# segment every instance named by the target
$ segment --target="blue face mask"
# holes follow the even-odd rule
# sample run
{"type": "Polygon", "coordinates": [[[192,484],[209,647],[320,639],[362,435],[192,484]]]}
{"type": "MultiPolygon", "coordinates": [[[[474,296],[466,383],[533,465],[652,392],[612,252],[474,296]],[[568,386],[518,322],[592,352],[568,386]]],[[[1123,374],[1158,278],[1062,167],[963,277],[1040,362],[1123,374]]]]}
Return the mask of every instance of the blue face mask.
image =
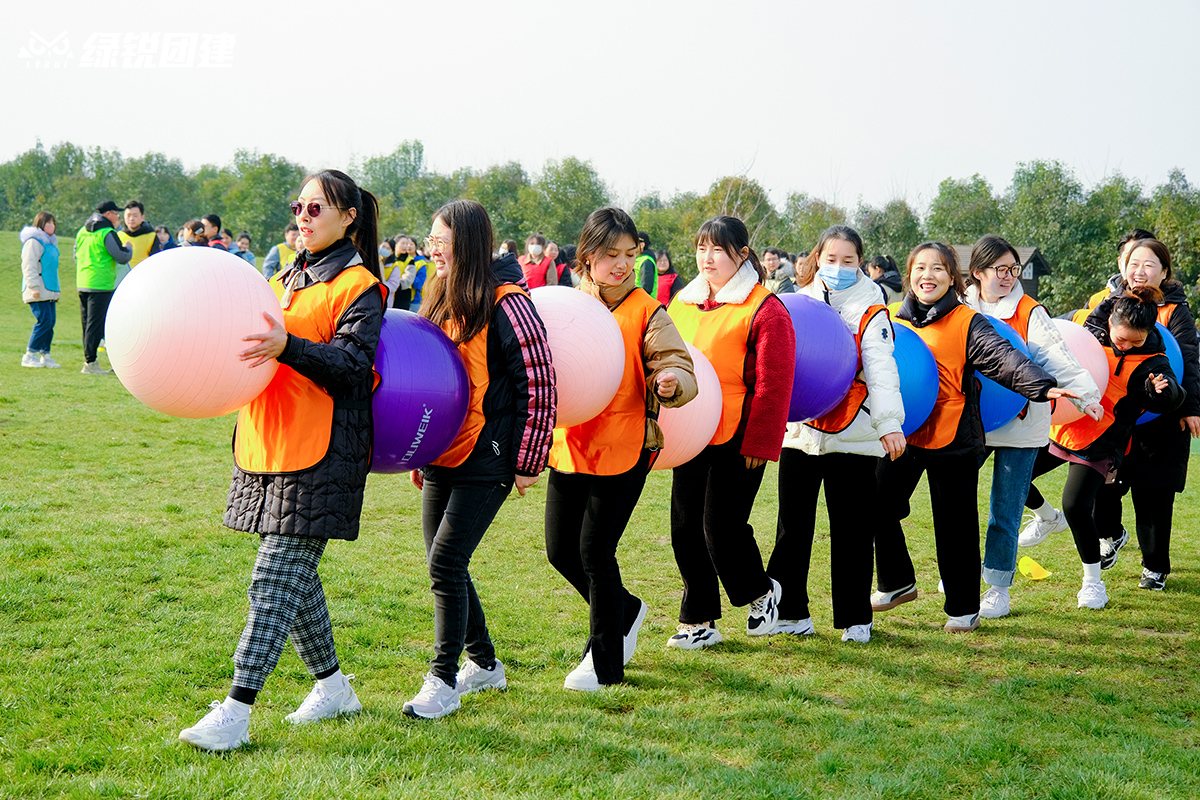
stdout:
{"type": "Polygon", "coordinates": [[[388,248],[381,245],[378,249],[379,256],[385,258],[392,255],[392,251],[388,248]]]}
{"type": "Polygon", "coordinates": [[[818,270],[818,275],[828,288],[835,291],[846,289],[854,285],[858,278],[859,268],[844,268],[833,265],[821,265],[818,270]]]}

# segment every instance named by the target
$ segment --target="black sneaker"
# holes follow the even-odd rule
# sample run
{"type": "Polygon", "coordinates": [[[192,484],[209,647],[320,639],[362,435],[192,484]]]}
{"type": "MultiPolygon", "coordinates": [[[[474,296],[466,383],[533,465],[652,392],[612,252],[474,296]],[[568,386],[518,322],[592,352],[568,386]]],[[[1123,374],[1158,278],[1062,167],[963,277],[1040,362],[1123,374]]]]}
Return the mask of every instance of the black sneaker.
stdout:
{"type": "Polygon", "coordinates": [[[1120,536],[1116,540],[1104,539],[1100,539],[1100,564],[1101,570],[1107,570],[1112,568],[1116,564],[1119,552],[1128,542],[1130,537],[1128,531],[1122,527],[1120,536]]]}
{"type": "Polygon", "coordinates": [[[1139,588],[1154,591],[1162,591],[1165,587],[1165,574],[1151,571],[1144,568],[1141,579],[1139,583],[1139,588]]]}

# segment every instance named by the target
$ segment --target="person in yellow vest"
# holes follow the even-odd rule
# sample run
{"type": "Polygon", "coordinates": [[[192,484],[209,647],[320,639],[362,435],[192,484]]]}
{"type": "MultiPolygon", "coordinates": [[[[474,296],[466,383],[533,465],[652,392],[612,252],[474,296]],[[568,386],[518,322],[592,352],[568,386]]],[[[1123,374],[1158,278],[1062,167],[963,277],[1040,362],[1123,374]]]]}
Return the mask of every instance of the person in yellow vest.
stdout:
{"type": "Polygon", "coordinates": [[[1083,584],[1077,595],[1078,608],[1104,608],[1109,600],[1102,575],[1098,495],[1109,479],[1127,470],[1126,455],[1136,422],[1144,411],[1167,415],[1187,400],[1187,392],[1179,385],[1166,356],[1163,339],[1155,325],[1162,293],[1154,286],[1141,286],[1099,306],[1089,318],[1087,328],[1105,348],[1109,366],[1109,382],[1101,402],[1103,413],[1099,420],[1086,416],[1073,422],[1050,427],[1050,446],[1039,454],[1032,473],[1036,478],[1065,463],[1069,463],[1062,503],[1083,567],[1083,584]]]}
{"type": "Polygon", "coordinates": [[[117,233],[121,242],[132,247],[133,253],[127,265],[117,265],[116,284],[118,288],[125,275],[148,257],[160,251],[161,247],[155,228],[146,221],[143,204],[137,200],[131,200],[125,205],[123,214],[124,228],[117,233]]]}
{"type": "Polygon", "coordinates": [[[288,224],[285,228],[285,241],[274,246],[269,250],[264,260],[262,268],[263,275],[269,280],[278,272],[288,267],[296,257],[296,251],[299,232],[298,226],[294,222],[288,224]]]}
{"type": "Polygon", "coordinates": [[[767,575],[749,518],[768,461],[779,459],[790,402],[795,360],[795,331],[783,302],[762,285],[766,273],[751,246],[745,223],[733,217],[719,216],[704,222],[695,239],[699,275],[675,296],[668,310],[684,340],[692,344],[709,359],[721,383],[722,411],[715,434],[700,455],[673,469],[671,525],[672,547],[684,585],[677,632],[667,640],[670,647],[695,650],[719,643],[723,638],[715,624],[721,613],[719,585],[723,585],[733,607],[748,606],[747,635],[769,635],[777,620],[781,587],[767,575]]]}
{"type": "Polygon", "coordinates": [[[460,708],[460,695],[508,686],[505,671],[489,635],[483,610],[469,571],[470,558],[514,485],[523,497],[545,467],[552,440],[557,400],[554,371],[544,326],[527,292],[521,288],[523,273],[513,253],[493,262],[494,231],[486,210],[476,201],[460,200],[449,203],[436,212],[426,244],[437,274],[422,305],[420,315],[438,324],[457,345],[466,367],[471,386],[465,423],[447,450],[430,465],[410,476],[422,493],[422,524],[434,603],[435,654],[420,691],[402,707],[406,715],[431,719],[444,716],[460,708]],[[467,661],[459,671],[459,659],[465,649],[467,661]]]}
{"type": "Polygon", "coordinates": [[[251,344],[239,357],[252,368],[275,359],[279,368],[265,390],[239,412],[233,440],[234,468],[224,524],[231,529],[259,534],[260,540],[249,588],[249,616],[233,659],[235,668],[229,695],[195,725],[180,732],[181,741],[206,750],[230,750],[248,742],[250,710],[289,638],[316,683],[289,721],[298,725],[360,710],[362,706],[340,667],[318,566],[329,539],[357,539],[371,447],[371,395],[377,380],[373,365],[381,328],[385,293],[379,278],[377,247],[377,200],[341,171],[325,170],[307,178],[292,209],[302,235],[302,248],[292,266],[269,281],[283,308],[282,321],[264,313],[268,330],[245,337],[251,344]]]}
{"type": "Polygon", "coordinates": [[[617,547],[643,489],[648,471],[663,444],[663,434],[656,421],[660,407],[679,407],[697,396],[692,361],[684,343],[662,304],[636,285],[637,229],[630,215],[618,208],[603,208],[592,213],[585,222],[576,253],[581,275],[581,290],[605,303],[617,321],[625,344],[625,367],[620,387],[610,404],[593,419],[576,426],[555,428],[545,514],[545,534],[548,560],[587,602],[590,612],[590,634],[580,663],[564,680],[565,689],[592,691],[624,681],[624,665],[632,658],[648,605],[624,588],[616,555],[617,547]]]}
{"type": "Polygon", "coordinates": [[[880,612],[917,598],[915,570],[905,542],[902,522],[910,513],[909,502],[923,473],[928,475],[938,565],[945,588],[946,632],[974,631],[980,624],[980,565],[977,496],[980,455],[984,452],[984,436],[979,404],[979,384],[974,375],[976,371],[1034,402],[1076,395],[1055,385],[1055,379],[999,335],[985,317],[962,303],[965,287],[953,248],[937,241],[917,245],[907,258],[908,291],[894,318],[915,332],[931,350],[937,364],[939,384],[935,407],[924,424],[907,437],[905,453],[895,460],[881,459],[876,472],[880,520],[875,540],[878,591],[871,596],[872,611],[880,612]]]}
{"type": "Polygon", "coordinates": [[[1132,246],[1138,241],[1156,238],[1154,234],[1144,229],[1131,229],[1125,233],[1117,243],[1118,258],[1117,262],[1118,272],[1110,276],[1104,287],[1091,295],[1085,303],[1085,307],[1072,313],[1069,318],[1078,324],[1084,325],[1088,316],[1102,301],[1114,293],[1119,293],[1124,276],[1127,262],[1132,246]]]}
{"type": "Polygon", "coordinates": [[[797,291],[834,308],[856,341],[859,369],[847,395],[835,408],[820,418],[789,424],[779,464],[777,538],[767,572],[785,589],[774,632],[808,636],[814,633],[807,587],[819,494],[823,485],[830,532],[833,627],[844,630],[842,642],[869,642],[873,623],[870,600],[872,569],[873,504],[863,499],[873,485],[877,460],[885,456],[894,460],[904,452],[904,412],[894,354],[893,331],[880,287],[862,272],[863,241],[857,232],[846,225],[827,228],[797,270],[797,291]]]}
{"type": "MultiPolygon", "coordinates": [[[[1005,239],[988,234],[977,241],[972,250],[968,272],[970,280],[964,302],[974,310],[1008,323],[1028,345],[1030,359],[1056,378],[1057,384],[1074,392],[1081,398],[1074,402],[1078,410],[1099,420],[1101,393],[1092,377],[1072,354],[1045,308],[1023,292],[1020,276],[1022,269],[1017,252],[1005,239]]],[[[987,589],[980,602],[980,616],[991,619],[1007,616],[1011,608],[1010,592],[1017,565],[1018,531],[1032,476],[1033,465],[1040,449],[1048,444],[1051,409],[1049,403],[1030,403],[1016,418],[1000,428],[986,433],[984,458],[994,454],[989,515],[982,572],[987,589]]]]}

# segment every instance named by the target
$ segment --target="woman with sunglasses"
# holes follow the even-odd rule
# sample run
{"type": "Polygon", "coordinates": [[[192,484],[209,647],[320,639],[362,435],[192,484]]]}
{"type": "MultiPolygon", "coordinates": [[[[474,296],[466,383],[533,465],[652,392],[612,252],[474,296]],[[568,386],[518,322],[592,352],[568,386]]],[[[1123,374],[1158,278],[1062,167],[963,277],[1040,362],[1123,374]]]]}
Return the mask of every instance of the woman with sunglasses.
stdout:
{"type": "Polygon", "coordinates": [[[248,742],[249,713],[268,675],[273,671],[289,637],[316,683],[300,707],[286,718],[295,725],[358,711],[362,707],[339,664],[318,566],[329,539],[356,540],[371,449],[371,395],[374,384],[373,364],[382,323],[384,292],[379,276],[376,199],[342,172],[327,169],[308,178],[293,209],[303,245],[292,265],[269,280],[283,308],[282,320],[263,314],[269,330],[244,337],[251,344],[239,357],[253,368],[275,359],[279,369],[265,390],[239,412],[233,443],[235,465],[224,524],[232,529],[259,534],[260,541],[249,589],[249,618],[234,656],[234,674],[229,695],[196,724],[180,732],[180,740],[205,750],[230,750],[248,742]]]}
{"type": "Polygon", "coordinates": [[[407,715],[432,719],[451,713],[460,707],[460,694],[507,686],[504,666],[496,657],[479,598],[469,572],[469,561],[514,484],[522,497],[546,467],[555,421],[555,377],[545,330],[529,296],[522,287],[524,273],[511,252],[493,263],[494,233],[488,213],[475,201],[457,200],[436,212],[427,246],[435,268],[420,314],[440,326],[457,345],[466,366],[471,386],[466,420],[452,445],[431,465],[410,475],[422,494],[422,522],[435,611],[435,654],[420,692],[402,707],[407,715]],[[465,649],[468,660],[459,671],[459,659],[465,649]]]}
{"type": "MultiPolygon", "coordinates": [[[[1072,401],[1080,411],[1098,421],[1102,414],[1100,389],[1068,348],[1045,308],[1024,293],[1019,277],[1022,269],[1017,252],[1006,240],[992,234],[980,238],[973,247],[969,269],[970,282],[963,302],[970,308],[1008,323],[1027,343],[1031,360],[1054,377],[1060,387],[1067,388],[1080,397],[1072,401]]],[[[1013,583],[1017,561],[1018,531],[1038,452],[1049,443],[1051,403],[1030,402],[1024,412],[1002,427],[985,434],[985,454],[994,454],[989,517],[984,549],[983,578],[988,587],[980,602],[980,617],[992,619],[1010,614],[1009,590],[1013,583]]]]}

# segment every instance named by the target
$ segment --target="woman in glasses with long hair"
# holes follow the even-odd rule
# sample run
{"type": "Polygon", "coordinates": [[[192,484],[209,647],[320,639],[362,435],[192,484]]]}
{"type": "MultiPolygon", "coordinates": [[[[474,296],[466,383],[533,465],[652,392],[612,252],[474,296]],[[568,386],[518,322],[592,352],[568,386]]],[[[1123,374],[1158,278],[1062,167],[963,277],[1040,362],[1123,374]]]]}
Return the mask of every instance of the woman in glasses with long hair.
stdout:
{"type": "Polygon", "coordinates": [[[235,530],[258,533],[260,540],[249,589],[249,617],[234,656],[234,676],[227,698],[179,736],[182,741],[206,750],[230,750],[248,742],[249,712],[289,637],[316,683],[300,707],[286,718],[299,725],[362,709],[339,663],[318,566],[329,539],[357,539],[372,437],[370,398],[374,384],[373,364],[381,328],[385,294],[379,276],[376,198],[340,171],[327,170],[308,177],[293,208],[303,244],[293,264],[269,281],[283,308],[282,320],[264,313],[268,330],[245,337],[251,344],[239,357],[253,368],[275,359],[279,368],[265,390],[239,412],[233,440],[234,468],[224,524],[235,530]]]}
{"type": "Polygon", "coordinates": [[[435,654],[420,692],[402,707],[407,715],[436,719],[460,708],[460,694],[507,686],[505,671],[490,639],[482,606],[468,570],[471,557],[514,484],[522,497],[546,466],[555,420],[556,396],[554,371],[545,329],[523,285],[523,270],[511,252],[493,262],[494,231],[486,210],[475,201],[461,200],[447,204],[435,214],[427,247],[435,269],[420,314],[440,326],[457,345],[466,366],[471,387],[466,420],[455,440],[433,464],[411,474],[413,483],[422,490],[422,523],[435,610],[435,654]],[[465,649],[468,660],[459,671],[459,659],[465,649]]]}

